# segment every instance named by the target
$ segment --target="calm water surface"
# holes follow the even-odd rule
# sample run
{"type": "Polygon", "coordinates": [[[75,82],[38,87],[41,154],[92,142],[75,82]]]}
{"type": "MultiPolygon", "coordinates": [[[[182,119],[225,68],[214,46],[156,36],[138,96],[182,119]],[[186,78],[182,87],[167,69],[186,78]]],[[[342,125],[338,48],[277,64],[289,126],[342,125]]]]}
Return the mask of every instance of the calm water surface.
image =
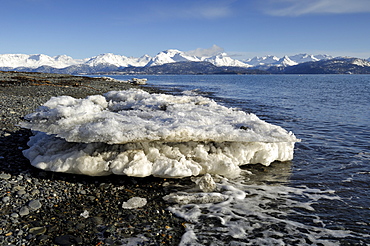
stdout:
{"type": "MultiPolygon", "coordinates": [[[[183,91],[194,90],[199,94],[209,97],[228,107],[236,107],[255,114],[265,121],[281,126],[292,132],[303,141],[296,144],[294,159],[287,163],[275,163],[269,167],[247,167],[254,175],[246,175],[243,180],[235,181],[235,185],[249,194],[244,202],[251,205],[236,212],[235,207],[241,207],[241,202],[229,205],[234,209],[231,213],[234,219],[221,225],[216,222],[212,224],[216,229],[203,229],[201,223],[194,223],[194,231],[200,243],[207,244],[214,241],[217,246],[223,242],[238,245],[268,244],[273,245],[370,245],[370,86],[370,75],[245,75],[177,76],[146,76],[149,86],[155,86],[179,94],[183,91]],[[231,233],[233,226],[243,228],[243,236],[231,233]]],[[[223,216],[208,207],[201,207],[203,213],[208,213],[220,218],[223,216]]],[[[111,76],[118,79],[126,80],[133,76],[111,76]]],[[[188,208],[177,208],[183,212],[188,208]]]]}

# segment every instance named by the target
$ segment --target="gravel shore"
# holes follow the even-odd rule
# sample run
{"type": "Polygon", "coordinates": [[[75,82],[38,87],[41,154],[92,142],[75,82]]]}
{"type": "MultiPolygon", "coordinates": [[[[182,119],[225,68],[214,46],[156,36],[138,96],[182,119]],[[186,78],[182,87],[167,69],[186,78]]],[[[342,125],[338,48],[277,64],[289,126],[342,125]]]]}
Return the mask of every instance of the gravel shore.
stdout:
{"type": "MultiPolygon", "coordinates": [[[[177,245],[185,231],[182,220],[174,216],[166,209],[169,205],[163,200],[164,196],[185,184],[190,184],[189,180],[185,179],[181,180],[161,179],[152,177],[144,178],[135,178],[123,176],[92,177],[59,173],[46,172],[32,167],[29,162],[22,154],[22,150],[27,148],[27,142],[32,133],[28,130],[17,127],[23,116],[32,112],[38,107],[54,96],[68,95],[78,98],[82,98],[94,94],[101,94],[113,90],[124,90],[138,87],[127,83],[120,83],[103,79],[55,74],[0,72],[0,245],[125,245],[129,242],[137,242],[133,245],[177,245]],[[122,209],[122,204],[133,197],[146,198],[147,203],[144,207],[132,209],[122,209]]],[[[144,90],[153,90],[148,87],[144,90]]]]}

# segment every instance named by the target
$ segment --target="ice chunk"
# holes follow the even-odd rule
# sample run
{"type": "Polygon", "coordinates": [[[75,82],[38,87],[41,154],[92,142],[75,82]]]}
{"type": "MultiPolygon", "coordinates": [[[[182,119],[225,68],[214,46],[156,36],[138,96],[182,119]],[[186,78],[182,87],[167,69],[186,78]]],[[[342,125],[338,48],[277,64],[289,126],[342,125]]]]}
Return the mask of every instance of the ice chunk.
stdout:
{"type": "Polygon", "coordinates": [[[122,208],[127,209],[131,209],[140,208],[146,205],[147,203],[147,202],[146,198],[137,197],[133,197],[127,201],[122,203],[122,208]]]}
{"type": "Polygon", "coordinates": [[[84,212],[80,214],[81,217],[88,218],[89,216],[89,211],[85,210],[84,211],[84,212]]]}
{"type": "Polygon", "coordinates": [[[150,176],[180,178],[208,173],[217,174],[228,177],[234,177],[240,174],[240,165],[261,163],[267,165],[276,160],[286,161],[292,158],[294,143],[250,143],[236,142],[212,143],[193,142],[177,143],[147,142],[109,145],[105,143],[70,143],[58,137],[39,132],[31,138],[28,144],[30,148],[22,152],[29,159],[32,165],[43,170],[82,174],[96,176],[115,174],[140,177],[150,176]]]}
{"type": "Polygon", "coordinates": [[[211,192],[215,190],[216,188],[216,184],[212,177],[209,173],[206,173],[205,175],[199,178],[193,180],[203,192],[211,192]]]}
{"type": "Polygon", "coordinates": [[[229,197],[229,196],[219,193],[172,193],[170,194],[165,196],[162,198],[168,202],[182,204],[186,204],[193,203],[197,204],[214,203],[219,203],[225,201],[230,198],[229,197]]]}
{"type": "Polygon", "coordinates": [[[101,142],[112,144],[119,144],[131,142],[156,141],[171,142],[204,141],[224,142],[229,141],[236,142],[297,142],[295,136],[282,128],[262,121],[257,116],[219,105],[210,99],[199,96],[176,96],[161,94],[150,94],[141,90],[133,90],[109,92],[102,96],[90,96],[85,99],[76,99],[66,96],[52,98],[35,112],[26,116],[27,122],[22,122],[21,126],[30,129],[56,135],[70,142],[82,142],[86,143],[101,142]]]}
{"type": "MultiPolygon", "coordinates": [[[[210,99],[199,96],[176,96],[161,94],[150,94],[141,90],[132,89],[125,91],[114,91],[101,95],[90,96],[84,99],[77,99],[67,96],[53,97],[35,112],[26,116],[27,121],[20,125],[36,132],[27,144],[31,147],[23,152],[33,166],[46,170],[90,175],[94,176],[116,174],[140,177],[151,176],[181,178],[209,173],[232,177],[239,175],[241,165],[259,163],[267,165],[274,161],[287,161],[293,158],[294,143],[300,141],[291,133],[278,126],[273,125],[261,120],[255,115],[222,106],[210,99]]],[[[201,186],[207,190],[207,186],[201,186]]]]}

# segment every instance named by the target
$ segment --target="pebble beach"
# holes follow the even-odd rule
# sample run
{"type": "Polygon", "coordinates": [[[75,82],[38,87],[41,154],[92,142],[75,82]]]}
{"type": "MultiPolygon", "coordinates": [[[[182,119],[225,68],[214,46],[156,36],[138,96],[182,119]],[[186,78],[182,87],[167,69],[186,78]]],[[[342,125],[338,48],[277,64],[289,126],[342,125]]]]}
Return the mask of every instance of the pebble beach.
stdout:
{"type": "MultiPolygon", "coordinates": [[[[186,179],[179,180],[163,179],[151,177],[143,178],[136,178],[116,175],[97,177],[59,173],[47,172],[34,168],[22,154],[22,150],[27,149],[27,142],[32,132],[17,126],[24,116],[30,113],[54,96],[68,95],[77,98],[84,98],[89,95],[100,94],[114,90],[126,90],[130,88],[139,88],[139,86],[100,78],[54,74],[11,72],[0,72],[0,245],[157,245],[178,245],[182,236],[185,232],[184,221],[176,217],[167,210],[168,204],[162,198],[168,194],[181,188],[183,184],[192,183],[186,179]],[[146,204],[137,208],[127,208],[127,201],[133,198],[145,198],[146,204]]],[[[155,90],[145,86],[144,90],[155,92],[155,90]]]]}

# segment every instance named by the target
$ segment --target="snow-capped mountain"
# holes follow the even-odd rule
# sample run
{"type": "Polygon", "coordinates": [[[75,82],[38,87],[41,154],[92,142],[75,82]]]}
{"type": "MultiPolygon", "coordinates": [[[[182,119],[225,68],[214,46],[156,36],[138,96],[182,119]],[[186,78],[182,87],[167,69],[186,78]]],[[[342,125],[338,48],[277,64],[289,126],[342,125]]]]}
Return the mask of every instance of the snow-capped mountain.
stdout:
{"type": "Polygon", "coordinates": [[[258,67],[279,66],[291,66],[306,62],[317,61],[329,59],[332,59],[333,57],[329,55],[320,55],[300,54],[296,54],[298,55],[289,56],[285,56],[281,58],[275,57],[277,56],[270,55],[262,57],[256,57],[244,61],[245,63],[250,65],[254,67],[258,67]]]}
{"type": "Polygon", "coordinates": [[[130,67],[131,66],[136,67],[153,66],[171,63],[189,61],[197,62],[204,61],[209,62],[216,66],[224,66],[251,67],[265,65],[272,65],[277,66],[294,64],[294,62],[289,61],[289,58],[280,59],[275,56],[268,56],[260,58],[256,57],[245,62],[231,58],[228,54],[223,52],[212,56],[205,56],[201,57],[190,55],[182,51],[174,49],[170,49],[158,53],[156,56],[152,57],[145,55],[139,58],[122,56],[110,53],[102,54],[90,58],[82,59],[74,59],[71,57],[63,55],[52,57],[42,54],[31,55],[19,54],[6,54],[0,55],[0,67],[7,68],[17,68],[21,67],[30,68],[37,68],[43,66],[49,66],[55,68],[65,68],[74,65],[85,65],[93,67],[102,66],[130,67]]]}
{"type": "Polygon", "coordinates": [[[211,57],[201,58],[202,61],[206,61],[211,63],[216,66],[227,66],[244,67],[252,67],[252,66],[241,61],[234,59],[233,59],[230,57],[225,53],[221,53],[211,57]]]}
{"type": "Polygon", "coordinates": [[[275,63],[279,61],[279,58],[275,56],[269,55],[270,56],[259,57],[255,57],[251,59],[245,60],[245,63],[250,65],[253,66],[259,66],[270,65],[275,63]]]}
{"type": "Polygon", "coordinates": [[[319,55],[301,54],[296,54],[298,55],[289,56],[290,59],[298,64],[301,63],[314,61],[318,61],[323,60],[332,59],[333,57],[329,55],[319,55]]]}
{"type": "Polygon", "coordinates": [[[370,67],[370,58],[367,60],[361,59],[355,58],[357,59],[353,59],[352,64],[363,67],[370,67]]]}
{"type": "Polygon", "coordinates": [[[331,59],[324,59],[319,61],[313,62],[309,62],[301,63],[295,66],[290,66],[281,68],[275,70],[275,72],[285,74],[370,74],[370,62],[364,59],[355,58],[347,57],[338,57],[331,59]]]}
{"type": "Polygon", "coordinates": [[[275,63],[273,64],[277,66],[282,66],[284,67],[297,65],[298,63],[290,59],[290,57],[286,56],[285,56],[281,58],[275,63]]]}
{"type": "Polygon", "coordinates": [[[71,57],[65,55],[61,55],[53,57],[48,56],[43,54],[28,55],[24,54],[0,54],[0,67],[5,67],[14,68],[21,67],[36,68],[42,66],[49,66],[57,68],[62,68],[74,65],[80,64],[86,61],[86,59],[82,60],[78,59],[74,59],[71,57]]]}
{"type": "Polygon", "coordinates": [[[118,55],[110,53],[102,54],[90,58],[82,59],[75,59],[66,55],[61,55],[52,57],[42,54],[27,55],[25,54],[0,54],[0,69],[5,70],[37,70],[37,68],[44,68],[39,70],[63,69],[66,71],[72,71],[77,74],[83,67],[85,71],[104,71],[105,66],[110,71],[130,67],[148,67],[179,62],[208,62],[218,67],[227,66],[231,67],[254,68],[267,70],[271,67],[288,67],[306,62],[326,60],[334,58],[328,55],[321,55],[299,54],[292,56],[284,56],[280,58],[271,55],[262,57],[256,57],[243,61],[234,59],[224,52],[220,52],[209,56],[197,56],[188,52],[184,52],[176,49],[169,49],[158,53],[158,54],[152,57],[147,55],[138,58],[134,57],[127,57],[122,55],[118,55]]]}
{"type": "Polygon", "coordinates": [[[198,57],[194,56],[189,56],[185,54],[186,53],[175,49],[168,49],[170,50],[163,51],[157,54],[157,55],[150,59],[150,61],[145,65],[147,66],[151,66],[162,65],[168,63],[180,62],[185,61],[201,61],[198,57]]]}
{"type": "Polygon", "coordinates": [[[94,66],[100,66],[105,64],[108,65],[113,65],[119,67],[124,67],[133,66],[138,67],[145,66],[151,58],[147,55],[145,55],[139,58],[129,57],[124,56],[120,55],[116,55],[111,53],[105,53],[107,54],[102,54],[91,58],[84,63],[85,65],[94,66]]]}

